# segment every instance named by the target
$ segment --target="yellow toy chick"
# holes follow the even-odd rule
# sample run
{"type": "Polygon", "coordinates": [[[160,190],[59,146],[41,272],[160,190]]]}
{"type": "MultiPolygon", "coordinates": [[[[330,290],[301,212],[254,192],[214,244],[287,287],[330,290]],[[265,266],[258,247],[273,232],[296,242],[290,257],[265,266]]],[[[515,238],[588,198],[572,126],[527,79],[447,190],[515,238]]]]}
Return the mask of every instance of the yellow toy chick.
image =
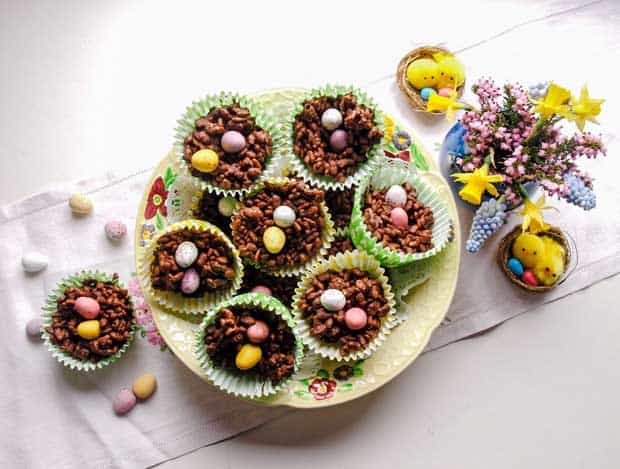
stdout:
{"type": "Polygon", "coordinates": [[[540,256],[538,261],[533,269],[534,274],[540,283],[548,286],[554,284],[560,277],[565,270],[565,250],[558,242],[551,238],[546,236],[541,236],[544,246],[544,252],[542,256],[540,256]]]}
{"type": "Polygon", "coordinates": [[[545,247],[542,238],[530,233],[521,233],[514,242],[512,248],[512,253],[515,258],[519,260],[526,269],[533,269],[537,264],[540,257],[544,255],[545,247]]]}
{"type": "Polygon", "coordinates": [[[418,59],[412,62],[408,65],[406,75],[407,75],[407,79],[411,85],[418,89],[436,86],[439,75],[439,66],[435,61],[429,58],[421,58],[423,59],[418,59]]]}
{"type": "Polygon", "coordinates": [[[433,57],[438,66],[438,79],[436,84],[438,89],[447,88],[455,89],[465,82],[465,70],[462,64],[454,55],[442,53],[435,53],[433,57]]]}

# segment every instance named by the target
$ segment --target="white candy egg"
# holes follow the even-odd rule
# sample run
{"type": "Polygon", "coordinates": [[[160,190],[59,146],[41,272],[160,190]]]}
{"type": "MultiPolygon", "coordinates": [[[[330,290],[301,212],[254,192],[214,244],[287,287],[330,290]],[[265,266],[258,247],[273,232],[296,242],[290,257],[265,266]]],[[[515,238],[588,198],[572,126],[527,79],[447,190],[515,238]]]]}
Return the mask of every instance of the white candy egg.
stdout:
{"type": "Polygon", "coordinates": [[[399,185],[392,185],[388,190],[386,194],[386,200],[394,206],[401,207],[405,205],[407,201],[407,193],[403,187],[399,185]]]}
{"type": "Polygon", "coordinates": [[[35,252],[30,252],[23,255],[22,260],[22,264],[23,268],[26,272],[33,273],[38,272],[46,268],[49,262],[48,257],[41,253],[35,252]]]}
{"type": "Polygon", "coordinates": [[[337,311],[343,309],[346,303],[346,298],[343,292],[337,289],[326,289],[322,294],[320,298],[321,303],[324,308],[330,311],[337,311]]]}
{"type": "Polygon", "coordinates": [[[189,241],[185,241],[179,244],[175,252],[175,260],[178,266],[182,268],[186,268],[193,264],[198,256],[198,250],[196,246],[193,242],[189,241]]]}
{"type": "Polygon", "coordinates": [[[322,114],[321,118],[321,122],[322,126],[328,130],[333,130],[337,128],[341,125],[343,121],[343,117],[341,113],[338,109],[333,108],[329,108],[322,114]]]}
{"type": "Polygon", "coordinates": [[[273,215],[274,222],[280,227],[284,228],[289,227],[293,225],[296,219],[296,214],[294,210],[290,207],[285,205],[280,205],[274,210],[273,215]]]}

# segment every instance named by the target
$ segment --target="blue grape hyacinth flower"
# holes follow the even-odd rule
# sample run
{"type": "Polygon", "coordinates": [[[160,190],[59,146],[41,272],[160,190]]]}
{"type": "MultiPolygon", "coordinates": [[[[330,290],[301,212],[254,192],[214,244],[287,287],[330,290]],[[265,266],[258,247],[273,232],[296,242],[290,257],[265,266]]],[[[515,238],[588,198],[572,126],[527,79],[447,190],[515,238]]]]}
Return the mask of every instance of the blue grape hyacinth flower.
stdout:
{"type": "Polygon", "coordinates": [[[466,242],[466,248],[468,252],[475,253],[479,251],[486,240],[503,226],[506,221],[506,205],[496,199],[490,199],[483,202],[475,213],[471,227],[469,237],[466,242]]]}
{"type": "Polygon", "coordinates": [[[596,205],[596,196],[593,190],[585,184],[583,180],[575,175],[569,173],[564,176],[564,181],[568,190],[564,198],[569,202],[587,211],[593,209],[596,205]]]}

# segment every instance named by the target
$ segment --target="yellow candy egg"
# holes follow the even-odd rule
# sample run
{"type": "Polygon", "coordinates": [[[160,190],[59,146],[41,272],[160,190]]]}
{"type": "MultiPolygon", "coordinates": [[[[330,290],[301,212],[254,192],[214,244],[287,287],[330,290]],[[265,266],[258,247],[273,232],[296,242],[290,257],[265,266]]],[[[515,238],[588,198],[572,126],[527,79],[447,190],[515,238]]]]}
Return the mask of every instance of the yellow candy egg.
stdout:
{"type": "Polygon", "coordinates": [[[210,149],[201,149],[192,155],[191,163],[194,168],[199,171],[205,173],[210,173],[216,170],[219,164],[219,159],[218,154],[214,151],[210,149]]]}
{"type": "Polygon", "coordinates": [[[407,68],[407,79],[411,85],[418,89],[429,87],[435,87],[439,76],[438,64],[434,60],[427,58],[423,58],[411,62],[407,68]]]}
{"type": "Polygon", "coordinates": [[[535,267],[540,257],[544,255],[545,247],[542,239],[534,234],[528,233],[523,233],[518,236],[513,244],[512,249],[513,256],[519,260],[526,269],[531,269],[535,267]]]}
{"type": "Polygon", "coordinates": [[[286,242],[286,236],[283,230],[276,226],[273,226],[266,229],[263,235],[263,243],[266,249],[272,254],[276,254],[280,252],[283,248],[286,242]]]}
{"type": "Polygon", "coordinates": [[[88,320],[82,322],[78,325],[77,330],[78,335],[84,339],[89,340],[95,339],[99,337],[100,333],[100,325],[98,320],[88,320]]]}
{"type": "Polygon", "coordinates": [[[235,359],[235,363],[238,369],[243,370],[248,370],[252,368],[258,364],[262,357],[262,349],[258,346],[250,344],[244,344],[241,348],[237,354],[235,359]]]}

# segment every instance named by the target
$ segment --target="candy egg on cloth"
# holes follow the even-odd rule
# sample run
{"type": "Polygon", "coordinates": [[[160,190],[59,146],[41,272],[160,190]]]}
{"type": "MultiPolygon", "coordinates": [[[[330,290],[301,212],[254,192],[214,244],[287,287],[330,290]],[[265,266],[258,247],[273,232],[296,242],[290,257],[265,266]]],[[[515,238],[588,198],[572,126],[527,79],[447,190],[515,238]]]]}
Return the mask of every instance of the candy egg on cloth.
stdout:
{"type": "Polygon", "coordinates": [[[221,198],[218,202],[218,210],[220,214],[226,217],[231,217],[233,213],[237,207],[237,200],[230,196],[221,198]]]}
{"type": "Polygon", "coordinates": [[[276,226],[271,226],[264,231],[263,238],[263,243],[268,252],[272,254],[276,254],[280,252],[283,248],[286,242],[286,236],[282,229],[276,226]]]}
{"type": "Polygon", "coordinates": [[[239,370],[248,370],[252,368],[257,365],[260,361],[262,357],[262,349],[256,345],[248,344],[244,344],[241,348],[237,354],[235,358],[235,364],[239,370]]]}
{"type": "Polygon", "coordinates": [[[412,61],[408,66],[406,73],[407,79],[411,85],[418,89],[433,87],[437,84],[437,80],[439,75],[439,68],[437,63],[433,60],[429,58],[423,58],[412,61]]]}
{"type": "Polygon", "coordinates": [[[26,332],[29,337],[41,339],[41,333],[42,321],[40,317],[35,317],[29,321],[26,325],[26,332]]]}
{"type": "Polygon", "coordinates": [[[133,409],[137,402],[136,397],[131,390],[124,388],[114,397],[113,403],[113,408],[114,412],[118,415],[123,415],[127,413],[133,409]]]}
{"type": "Polygon", "coordinates": [[[75,311],[81,316],[86,319],[95,319],[99,315],[100,311],[100,306],[98,302],[94,298],[83,296],[76,298],[74,306],[75,311]]]}
{"type": "Polygon", "coordinates": [[[221,144],[223,150],[228,153],[239,153],[245,148],[246,144],[246,139],[243,134],[237,131],[231,130],[227,131],[222,135],[220,144],[221,144]]]}
{"type": "Polygon", "coordinates": [[[183,276],[181,283],[181,289],[184,294],[191,294],[197,291],[200,285],[200,277],[198,273],[195,269],[191,268],[186,270],[183,276]]]}
{"type": "Polygon", "coordinates": [[[252,343],[257,344],[264,342],[269,336],[270,331],[268,325],[262,321],[258,320],[248,328],[246,332],[248,338],[252,343]]]}
{"type": "Polygon", "coordinates": [[[345,312],[345,323],[348,328],[352,330],[357,330],[361,329],[365,327],[367,323],[367,313],[362,309],[358,307],[354,307],[349,309],[345,312]]]}
{"type": "Polygon", "coordinates": [[[333,131],[330,137],[330,146],[334,151],[339,152],[345,149],[347,145],[347,131],[340,129],[333,131]]]}
{"type": "Polygon", "coordinates": [[[408,221],[408,217],[407,213],[402,207],[396,207],[391,210],[390,214],[390,218],[393,225],[399,228],[407,228],[409,224],[408,221]]]}
{"type": "Polygon", "coordinates": [[[531,286],[537,286],[540,284],[539,283],[535,275],[531,272],[532,271],[526,270],[521,277],[521,280],[525,283],[531,286]]]}
{"type": "Polygon", "coordinates": [[[272,290],[265,286],[259,285],[260,286],[256,286],[250,291],[253,293],[261,293],[270,296],[272,296],[272,290]]]}
{"type": "Polygon", "coordinates": [[[402,186],[398,185],[392,185],[386,193],[386,198],[387,202],[396,207],[401,207],[405,205],[407,201],[407,192],[402,186]]]}
{"type": "Polygon", "coordinates": [[[273,215],[273,219],[276,224],[280,227],[285,228],[289,227],[293,225],[296,219],[296,214],[293,208],[286,205],[280,205],[274,210],[273,215]]]}
{"type": "Polygon", "coordinates": [[[106,236],[112,241],[118,241],[122,239],[126,235],[127,231],[126,225],[122,222],[118,220],[112,220],[105,223],[104,229],[106,236]]]}
{"type": "Polygon", "coordinates": [[[343,292],[337,289],[327,289],[321,294],[320,301],[322,306],[326,309],[330,311],[337,311],[343,309],[346,303],[346,298],[343,292]]]}
{"type": "Polygon", "coordinates": [[[431,95],[436,93],[435,89],[429,87],[425,87],[420,90],[420,95],[423,100],[427,101],[430,97],[431,95]]]}
{"type": "Polygon", "coordinates": [[[521,233],[515,240],[512,246],[512,253],[515,258],[519,260],[526,269],[533,269],[538,261],[539,257],[543,255],[545,247],[543,241],[539,236],[529,233],[521,233]]]}
{"type": "Polygon", "coordinates": [[[35,252],[28,252],[22,256],[22,260],[21,260],[24,271],[31,273],[35,273],[40,271],[46,268],[49,262],[48,257],[41,253],[35,252]]]}
{"type": "Polygon", "coordinates": [[[520,277],[524,272],[524,268],[520,261],[518,259],[514,258],[510,258],[507,263],[507,266],[510,271],[518,277],[520,277]]]}
{"type": "Polygon", "coordinates": [[[157,384],[156,378],[153,374],[149,373],[145,373],[139,377],[133,382],[132,386],[132,390],[134,394],[138,399],[143,400],[148,399],[154,392],[156,388],[157,384]]]}
{"type": "Polygon", "coordinates": [[[321,117],[321,125],[326,129],[331,131],[337,129],[341,125],[343,121],[343,117],[341,113],[338,109],[334,108],[329,108],[324,111],[321,117]]]}
{"type": "Polygon", "coordinates": [[[89,197],[85,195],[80,193],[76,193],[71,196],[68,203],[71,210],[74,214],[83,216],[88,214],[92,211],[93,207],[92,201],[89,197]]]}
{"type": "Polygon", "coordinates": [[[86,340],[90,340],[98,338],[100,334],[100,326],[99,321],[95,320],[87,320],[79,323],[77,328],[77,332],[79,336],[86,340]]]}
{"type": "Polygon", "coordinates": [[[210,173],[216,170],[219,164],[219,158],[218,154],[214,151],[210,149],[201,149],[196,152],[192,155],[191,162],[192,167],[201,172],[206,173],[210,173]]]}
{"type": "Polygon", "coordinates": [[[194,263],[198,256],[198,249],[194,243],[190,241],[185,241],[179,244],[175,252],[175,261],[180,268],[186,268],[190,266],[194,263]]]}

